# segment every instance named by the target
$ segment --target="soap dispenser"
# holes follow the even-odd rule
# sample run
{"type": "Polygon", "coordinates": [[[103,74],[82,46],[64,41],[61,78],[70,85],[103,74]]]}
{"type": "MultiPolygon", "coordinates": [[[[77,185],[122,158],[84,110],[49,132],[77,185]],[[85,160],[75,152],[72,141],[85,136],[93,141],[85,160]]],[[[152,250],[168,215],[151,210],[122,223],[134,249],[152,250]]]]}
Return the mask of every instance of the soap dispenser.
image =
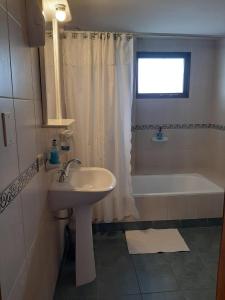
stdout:
{"type": "Polygon", "coordinates": [[[50,164],[60,164],[59,153],[58,146],[57,148],[57,143],[56,139],[53,139],[52,142],[52,146],[50,152],[50,161],[49,159],[50,164]]]}
{"type": "Polygon", "coordinates": [[[162,140],[164,135],[163,136],[162,127],[160,126],[156,135],[156,136],[158,140],[162,140]]]}

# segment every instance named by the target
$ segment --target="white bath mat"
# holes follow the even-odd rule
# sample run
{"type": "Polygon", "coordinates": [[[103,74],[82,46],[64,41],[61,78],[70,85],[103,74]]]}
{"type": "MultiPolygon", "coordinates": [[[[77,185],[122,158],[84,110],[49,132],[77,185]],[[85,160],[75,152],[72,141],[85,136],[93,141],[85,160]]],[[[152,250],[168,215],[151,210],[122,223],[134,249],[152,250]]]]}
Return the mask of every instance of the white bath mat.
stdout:
{"type": "Polygon", "coordinates": [[[157,253],[162,252],[173,252],[190,251],[190,250],[182,237],[177,229],[149,229],[145,230],[134,230],[125,232],[129,253],[132,254],[157,253]]]}

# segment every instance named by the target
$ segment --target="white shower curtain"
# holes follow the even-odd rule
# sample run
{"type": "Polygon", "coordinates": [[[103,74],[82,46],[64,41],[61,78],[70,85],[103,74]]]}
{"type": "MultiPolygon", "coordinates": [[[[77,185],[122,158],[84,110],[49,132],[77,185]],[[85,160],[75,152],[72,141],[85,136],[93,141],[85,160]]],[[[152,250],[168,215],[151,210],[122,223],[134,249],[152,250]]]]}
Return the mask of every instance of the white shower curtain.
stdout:
{"type": "Polygon", "coordinates": [[[110,222],[114,220],[121,220],[127,217],[138,215],[135,206],[132,194],[131,177],[131,115],[133,91],[132,92],[133,82],[132,76],[133,70],[133,36],[126,34],[81,32],[66,32],[63,42],[63,56],[64,88],[67,117],[75,119],[74,133],[75,145],[75,155],[79,157],[85,166],[95,166],[107,168],[113,172],[117,180],[117,186],[114,192],[96,205],[94,211],[94,219],[98,221],[110,222]]]}

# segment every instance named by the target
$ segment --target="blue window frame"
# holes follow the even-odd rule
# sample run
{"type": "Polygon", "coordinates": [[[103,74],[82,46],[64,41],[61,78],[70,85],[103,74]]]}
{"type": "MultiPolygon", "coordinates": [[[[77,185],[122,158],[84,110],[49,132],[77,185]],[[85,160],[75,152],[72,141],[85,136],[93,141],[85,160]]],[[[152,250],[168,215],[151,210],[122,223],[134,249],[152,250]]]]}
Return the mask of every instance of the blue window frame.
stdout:
{"type": "Polygon", "coordinates": [[[191,52],[137,52],[137,74],[136,97],[139,98],[188,98],[189,96],[190,82],[191,52]]]}

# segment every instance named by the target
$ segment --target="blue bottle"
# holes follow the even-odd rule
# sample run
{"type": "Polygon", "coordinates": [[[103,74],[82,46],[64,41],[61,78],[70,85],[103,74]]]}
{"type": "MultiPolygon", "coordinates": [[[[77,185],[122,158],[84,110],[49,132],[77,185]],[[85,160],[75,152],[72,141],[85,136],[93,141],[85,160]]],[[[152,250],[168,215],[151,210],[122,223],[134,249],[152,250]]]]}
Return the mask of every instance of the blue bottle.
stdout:
{"type": "Polygon", "coordinates": [[[57,145],[57,141],[54,139],[53,138],[52,145],[50,152],[50,164],[58,164],[60,163],[59,154],[58,148],[57,145]]]}
{"type": "Polygon", "coordinates": [[[158,131],[156,135],[156,136],[158,140],[162,140],[164,135],[163,136],[162,127],[160,126],[158,131]]]}

